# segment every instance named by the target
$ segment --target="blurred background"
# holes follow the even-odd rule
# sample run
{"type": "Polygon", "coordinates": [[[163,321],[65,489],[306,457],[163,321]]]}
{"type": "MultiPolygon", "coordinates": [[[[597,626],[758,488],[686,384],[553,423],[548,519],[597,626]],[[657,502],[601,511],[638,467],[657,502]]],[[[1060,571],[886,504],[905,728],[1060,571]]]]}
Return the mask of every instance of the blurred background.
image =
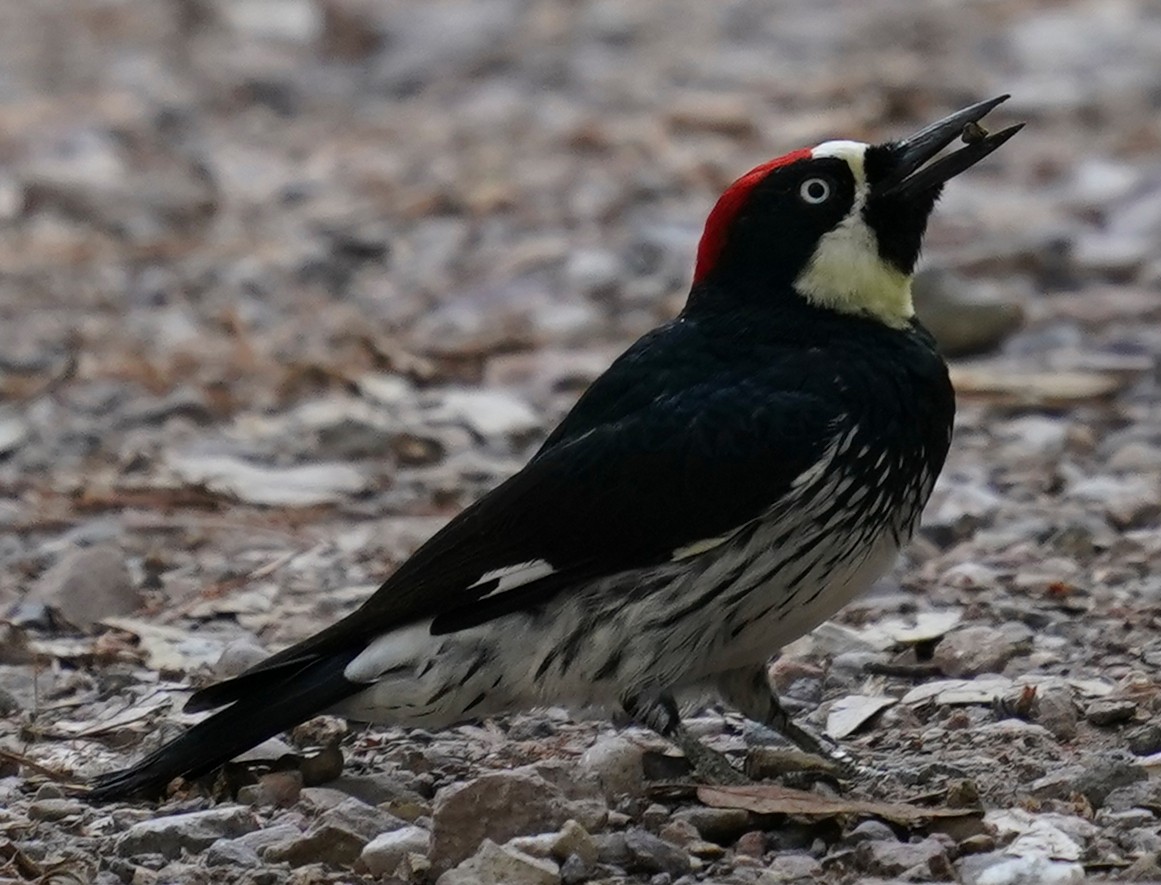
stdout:
{"type": "MultiPolygon", "coordinates": [[[[1009,644],[1023,670],[1058,667],[1119,680],[1155,677],[1161,650],[1153,636],[1161,593],[1161,406],[1161,6],[1149,0],[779,0],[402,0],[11,0],[0,4],[0,599],[10,616],[9,641],[121,617],[109,645],[152,668],[194,673],[233,639],[272,649],[301,636],[363,599],[381,576],[462,505],[516,469],[588,382],[630,341],[681,308],[703,219],[724,185],[759,161],[830,138],[895,138],[972,101],[1012,93],[988,125],[1028,122],[1015,141],[949,186],[928,237],[919,308],[954,360],[961,405],[957,440],[922,535],[882,598],[897,609],[955,603],[999,636],[1015,622],[1056,638],[1009,644]],[[148,633],[156,623],[189,633],[178,646],[148,633]]],[[[16,666],[5,669],[14,698],[32,696],[16,666]]]]}

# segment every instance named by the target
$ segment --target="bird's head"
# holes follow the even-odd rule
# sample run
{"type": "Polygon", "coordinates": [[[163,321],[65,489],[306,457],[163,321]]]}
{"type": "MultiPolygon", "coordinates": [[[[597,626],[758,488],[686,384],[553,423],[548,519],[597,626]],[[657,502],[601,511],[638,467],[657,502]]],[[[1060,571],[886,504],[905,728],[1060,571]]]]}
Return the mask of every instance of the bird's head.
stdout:
{"type": "Polygon", "coordinates": [[[905,327],[912,317],[911,281],[929,216],[946,181],[983,159],[1014,135],[1021,124],[988,135],[976,124],[1007,95],[963,109],[902,140],[873,145],[852,141],[830,141],[771,160],[742,176],[725,191],[709,215],[698,249],[692,301],[730,296],[749,299],[800,298],[816,306],[847,313],[865,315],[894,327],[905,327]],[[936,155],[963,134],[965,146],[935,160],[936,155]]]}

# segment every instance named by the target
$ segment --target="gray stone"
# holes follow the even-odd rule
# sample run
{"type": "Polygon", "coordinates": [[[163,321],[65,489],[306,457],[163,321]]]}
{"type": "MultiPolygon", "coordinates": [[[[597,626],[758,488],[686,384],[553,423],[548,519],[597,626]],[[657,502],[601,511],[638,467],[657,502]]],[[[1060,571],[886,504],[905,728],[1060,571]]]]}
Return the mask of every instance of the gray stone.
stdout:
{"type": "Polygon", "coordinates": [[[338,827],[356,834],[367,841],[383,833],[398,830],[406,826],[406,822],[381,809],[351,797],[323,813],[318,821],[321,825],[338,827]]]}
{"type": "Polygon", "coordinates": [[[920,271],[914,277],[913,294],[916,313],[935,338],[940,349],[946,356],[964,356],[978,354],[993,350],[1023,325],[1023,309],[1009,296],[1001,295],[991,286],[967,279],[948,270],[933,268],[920,271]]]}
{"type": "Polygon", "coordinates": [[[427,798],[416,789],[419,785],[416,780],[415,775],[409,772],[378,772],[372,774],[359,776],[345,775],[330,783],[329,787],[346,793],[370,805],[380,805],[396,803],[410,803],[427,805],[427,798]]]}
{"type": "Polygon", "coordinates": [[[549,833],[515,838],[505,843],[518,850],[536,857],[543,857],[563,861],[573,854],[580,856],[587,864],[595,864],[599,851],[592,836],[579,824],[574,820],[568,820],[558,833],[549,833]]]}
{"type": "Polygon", "coordinates": [[[919,842],[907,843],[891,840],[871,840],[861,843],[856,849],[856,859],[861,867],[874,874],[889,876],[899,875],[918,866],[933,873],[948,867],[950,863],[945,846],[941,841],[930,837],[919,842]]]}
{"type": "Polygon", "coordinates": [[[796,853],[780,855],[772,859],[757,880],[756,885],[787,885],[787,883],[805,883],[816,882],[822,874],[822,868],[818,861],[809,855],[796,853]]]}
{"type": "Polygon", "coordinates": [[[691,863],[688,853],[641,828],[633,828],[623,834],[628,861],[625,870],[634,873],[667,873],[676,878],[689,872],[691,868],[691,863]]]}
{"type": "Polygon", "coordinates": [[[134,824],[116,840],[115,851],[121,857],[132,857],[145,854],[157,854],[169,859],[176,859],[183,850],[197,853],[207,848],[219,839],[235,837],[255,830],[258,824],[248,807],[229,806],[201,811],[155,818],[134,824]]]}
{"type": "Polygon", "coordinates": [[[213,667],[214,675],[217,679],[224,680],[236,676],[269,657],[269,652],[262,648],[253,637],[243,637],[229,642],[223,649],[213,667]]]}
{"type": "Polygon", "coordinates": [[[1028,794],[1037,799],[1066,799],[1075,794],[1075,784],[1083,773],[1083,767],[1078,765],[1069,765],[1056,768],[1043,776],[1033,781],[1028,787],[1028,794]]]}
{"type": "Polygon", "coordinates": [[[1149,722],[1128,732],[1126,738],[1129,749],[1137,756],[1148,756],[1161,751],[1161,722],[1149,722]]]}
{"type": "Polygon", "coordinates": [[[1012,630],[999,630],[989,626],[977,625],[956,629],[942,637],[935,649],[932,660],[947,677],[958,678],[970,677],[986,673],[999,673],[1013,656],[1031,648],[1031,633],[1024,625],[1012,624],[1012,630]]]}
{"type": "Polygon", "coordinates": [[[1161,780],[1150,778],[1143,780],[1138,780],[1130,784],[1116,788],[1107,794],[1101,807],[1102,811],[1107,810],[1111,812],[1124,811],[1136,808],[1146,808],[1151,809],[1161,807],[1161,780]]]}
{"type": "Polygon", "coordinates": [[[515,837],[558,830],[569,817],[567,804],[560,790],[538,777],[508,772],[497,772],[445,788],[438,793],[433,806],[432,823],[431,862],[436,871],[447,870],[472,856],[485,838],[503,843],[515,837]]]}
{"type": "Polygon", "coordinates": [[[858,823],[844,838],[843,842],[850,845],[856,845],[863,842],[872,841],[897,841],[897,837],[894,831],[886,824],[878,820],[870,819],[858,823]]]}
{"type": "Polygon", "coordinates": [[[109,545],[71,551],[40,578],[32,592],[32,598],[54,609],[70,624],[86,630],[104,618],[127,615],[137,610],[141,604],[140,594],[131,577],[123,553],[117,548],[109,545]]]}
{"type": "Polygon", "coordinates": [[[336,807],[353,798],[344,792],[330,787],[314,786],[302,789],[300,796],[301,802],[304,807],[320,812],[336,807]]]}
{"type": "Polygon", "coordinates": [[[599,739],[582,756],[576,765],[580,774],[594,778],[608,798],[643,795],[645,787],[643,760],[644,752],[635,742],[623,736],[618,735],[599,739]]]}
{"type": "Polygon", "coordinates": [[[1118,789],[1147,779],[1147,772],[1134,759],[1123,753],[1111,752],[1100,754],[1083,762],[1083,771],[1074,783],[1075,791],[1084,796],[1094,808],[1101,808],[1109,794],[1118,789]]]}
{"type": "Polygon", "coordinates": [[[302,837],[302,829],[290,823],[278,823],[271,826],[249,832],[230,841],[236,842],[240,846],[254,850],[260,857],[264,855],[265,851],[274,846],[296,841],[302,837]]]}
{"type": "Polygon", "coordinates": [[[83,814],[85,806],[75,799],[57,798],[36,799],[28,808],[27,815],[31,820],[58,821],[71,816],[83,814]]]}
{"type": "Polygon", "coordinates": [[[677,812],[673,817],[677,820],[689,821],[703,839],[722,845],[730,844],[751,828],[751,815],[743,809],[696,807],[677,812]]]}
{"type": "Polygon", "coordinates": [[[1142,527],[1156,519],[1160,505],[1157,485],[1140,475],[1123,477],[1100,475],[1086,476],[1069,488],[1068,497],[1081,502],[1102,505],[1111,523],[1118,528],[1125,529],[1142,527]]]}
{"type": "Polygon", "coordinates": [[[485,838],[476,854],[439,876],[436,885],[559,885],[561,878],[558,865],[550,860],[533,857],[508,846],[501,846],[485,838]]]}
{"type": "Polygon", "coordinates": [[[1118,724],[1130,720],[1135,716],[1137,709],[1137,703],[1129,699],[1104,698],[1095,700],[1089,703],[1085,710],[1085,719],[1095,725],[1106,726],[1118,724]]]}
{"type": "Polygon", "coordinates": [[[261,854],[265,861],[273,863],[286,863],[293,867],[301,867],[313,864],[324,864],[329,866],[344,867],[352,865],[360,856],[368,840],[344,827],[328,825],[320,825],[313,828],[298,839],[273,845],[261,854]]]}
{"type": "Polygon", "coordinates": [[[288,863],[294,868],[316,863],[340,867],[352,865],[361,855],[367,844],[378,835],[405,827],[406,823],[390,814],[351,797],[347,797],[341,802],[323,813],[316,824],[303,836],[293,841],[272,846],[262,855],[267,861],[288,863]]]}
{"type": "Polygon", "coordinates": [[[217,866],[233,868],[251,868],[256,867],[262,862],[255,849],[240,842],[236,839],[219,839],[208,848],[202,856],[205,864],[212,867],[217,866]]]}
{"type": "Polygon", "coordinates": [[[733,848],[737,854],[760,859],[765,853],[767,841],[765,833],[758,830],[752,830],[742,835],[733,848]]]}
{"type": "Polygon", "coordinates": [[[244,786],[238,791],[237,798],[240,803],[258,807],[290,807],[298,802],[303,784],[302,772],[295,770],[269,772],[261,776],[258,783],[244,786]]]}
{"type": "Polygon", "coordinates": [[[361,855],[361,859],[372,875],[380,877],[392,875],[409,853],[427,854],[430,841],[430,833],[419,826],[406,826],[402,828],[379,834],[364,846],[361,855]]]}
{"type": "Polygon", "coordinates": [[[558,860],[562,861],[571,856],[578,856],[587,864],[594,864],[597,859],[597,849],[596,844],[592,836],[581,824],[574,820],[568,820],[564,825],[556,837],[552,847],[553,856],[558,860]]]}
{"type": "Polygon", "coordinates": [[[1075,699],[1075,691],[1064,681],[1055,679],[1039,683],[1036,687],[1036,693],[1033,708],[1033,715],[1036,722],[1050,731],[1055,738],[1062,740],[1070,740],[1076,736],[1079,713],[1075,699]]]}
{"type": "Polygon", "coordinates": [[[577,885],[592,878],[593,866],[577,855],[571,855],[561,864],[560,872],[563,885],[577,885]]]}

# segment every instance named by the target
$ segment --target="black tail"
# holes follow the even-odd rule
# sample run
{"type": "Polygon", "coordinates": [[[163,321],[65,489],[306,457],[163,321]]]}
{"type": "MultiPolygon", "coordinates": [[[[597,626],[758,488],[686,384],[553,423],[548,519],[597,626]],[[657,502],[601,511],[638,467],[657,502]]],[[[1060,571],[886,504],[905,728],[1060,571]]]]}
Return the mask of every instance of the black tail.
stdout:
{"type": "Polygon", "coordinates": [[[260,742],[325,710],[367,686],[347,681],[342,672],[355,654],[351,653],[309,661],[246,697],[240,698],[191,728],[179,737],[148,755],[130,768],[96,777],[88,796],[91,801],[100,802],[135,796],[158,797],[176,776],[194,778],[207,773],[260,742]]]}

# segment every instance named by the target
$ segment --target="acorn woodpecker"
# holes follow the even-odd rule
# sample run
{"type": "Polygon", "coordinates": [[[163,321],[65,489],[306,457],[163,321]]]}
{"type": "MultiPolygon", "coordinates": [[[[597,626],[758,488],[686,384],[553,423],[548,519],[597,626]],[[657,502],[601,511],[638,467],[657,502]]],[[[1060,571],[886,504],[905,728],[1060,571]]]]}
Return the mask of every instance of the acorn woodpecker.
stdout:
{"type": "Polygon", "coordinates": [[[194,692],[186,711],[217,711],[131,768],[97,777],[90,795],[96,800],[161,792],[175,776],[199,777],[279,731],[322,712],[397,726],[433,728],[542,705],[616,705],[677,743],[703,775],[729,780],[735,772],[683,730],[674,696],[710,688],[747,717],[773,728],[808,750],[819,741],[788,719],[767,678],[767,663],[784,644],[810,631],[886,572],[914,530],[949,448],[955,401],[944,362],[913,312],[909,287],[928,219],[945,182],[1003,145],[1021,126],[987,134],[977,123],[1006,97],[971,105],[903,140],[876,145],[834,140],[763,163],[731,184],[711,210],[698,248],[691,292],[680,316],[641,338],[596,380],[522,470],[459,514],[406,561],[351,615],[234,678],[194,692]],[[965,146],[936,158],[960,135],[965,146]]]}

